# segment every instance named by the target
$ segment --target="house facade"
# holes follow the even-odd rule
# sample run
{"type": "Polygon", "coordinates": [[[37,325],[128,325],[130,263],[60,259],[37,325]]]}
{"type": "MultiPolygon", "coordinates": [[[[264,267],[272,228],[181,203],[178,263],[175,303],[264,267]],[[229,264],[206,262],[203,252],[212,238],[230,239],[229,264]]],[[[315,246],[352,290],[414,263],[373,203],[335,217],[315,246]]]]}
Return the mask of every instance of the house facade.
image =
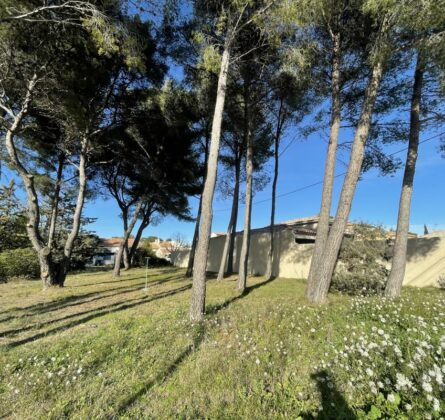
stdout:
{"type": "MultiPolygon", "coordinates": [[[[285,221],[274,226],[275,255],[272,270],[274,276],[286,278],[307,278],[309,271],[318,221],[318,216],[304,218],[285,221]]],[[[445,272],[445,232],[433,232],[426,235],[419,236],[409,233],[407,263],[404,285],[423,287],[428,286],[436,286],[439,275],[445,272]]],[[[267,264],[267,257],[270,244],[270,227],[251,229],[251,238],[249,254],[248,272],[252,275],[264,275],[267,264]]],[[[210,238],[209,254],[207,270],[211,272],[218,272],[225,240],[225,235],[217,235],[210,238]]],[[[189,251],[180,251],[172,254],[171,259],[174,265],[181,267],[187,267],[189,251]]],[[[235,241],[234,258],[234,272],[238,271],[243,232],[237,232],[235,241]]],[[[386,240],[390,248],[395,236],[395,231],[388,231],[382,240],[386,240]]],[[[346,235],[352,235],[354,228],[354,223],[348,223],[346,235]]]]}
{"type": "MultiPolygon", "coordinates": [[[[101,266],[114,265],[116,255],[118,251],[122,241],[122,237],[113,237],[109,238],[101,238],[99,244],[98,250],[96,254],[93,258],[92,264],[95,266],[101,266]]],[[[130,248],[134,242],[134,238],[128,238],[128,244],[130,248]]]]}
{"type": "MultiPolygon", "coordinates": [[[[101,238],[97,252],[93,259],[92,264],[95,266],[101,266],[114,265],[116,255],[122,242],[122,237],[112,237],[110,238],[101,238]]],[[[150,243],[150,247],[156,256],[156,257],[165,259],[170,261],[170,256],[172,252],[179,251],[184,249],[182,245],[174,240],[164,241],[157,238],[156,240],[150,243]]],[[[128,245],[130,249],[133,245],[135,239],[130,237],[128,240],[128,245]]]]}

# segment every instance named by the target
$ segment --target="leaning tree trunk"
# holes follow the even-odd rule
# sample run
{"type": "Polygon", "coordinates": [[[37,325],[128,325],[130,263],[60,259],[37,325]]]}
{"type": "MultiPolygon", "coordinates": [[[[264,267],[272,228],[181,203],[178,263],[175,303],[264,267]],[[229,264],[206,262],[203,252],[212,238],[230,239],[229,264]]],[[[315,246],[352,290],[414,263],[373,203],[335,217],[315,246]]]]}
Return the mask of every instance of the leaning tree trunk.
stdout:
{"type": "Polygon", "coordinates": [[[143,211],[143,217],[140,225],[135,236],[134,240],[129,252],[130,267],[131,267],[134,261],[135,254],[140,242],[144,230],[146,229],[150,222],[150,218],[152,213],[152,207],[147,204],[143,211]]]}
{"type": "Polygon", "coordinates": [[[73,219],[73,224],[64,246],[64,254],[57,273],[57,282],[60,287],[63,287],[70,264],[73,249],[76,238],[77,239],[80,229],[82,212],[84,204],[87,184],[87,176],[86,171],[87,157],[89,150],[89,141],[87,135],[82,140],[80,157],[78,170],[79,174],[79,189],[73,219]]]}
{"type": "Polygon", "coordinates": [[[379,59],[373,67],[366,91],[358,124],[355,134],[348,168],[343,185],[335,219],[331,228],[326,245],[324,250],[322,263],[317,271],[317,276],[313,290],[308,299],[313,302],[320,303],[325,302],[330,285],[331,280],[346,227],[352,203],[353,198],[360,174],[364,156],[365,146],[369,133],[373,111],[383,71],[383,66],[382,59],[379,59]]]}
{"type": "Polygon", "coordinates": [[[238,208],[239,193],[240,181],[240,160],[238,159],[236,163],[235,172],[235,184],[233,196],[232,206],[231,213],[226,236],[221,260],[218,274],[217,281],[223,280],[226,269],[226,265],[228,258],[228,254],[230,250],[231,240],[232,240],[234,231],[236,231],[236,223],[238,208]]]}
{"type": "Polygon", "coordinates": [[[421,125],[420,120],[422,88],[425,62],[420,51],[418,54],[415,72],[410,114],[410,124],[409,145],[408,149],[401,193],[399,207],[397,226],[391,270],[385,290],[385,296],[393,298],[400,296],[405,272],[410,213],[411,202],[418,150],[421,125]]]}
{"type": "Polygon", "coordinates": [[[228,45],[226,45],[222,56],[218,84],[214,115],[213,118],[210,151],[208,161],[206,178],[202,195],[202,212],[198,240],[193,269],[193,275],[192,294],[190,310],[190,317],[191,321],[202,321],[205,310],[206,284],[206,271],[210,236],[212,221],[212,204],[215,188],[217,172],[217,164],[220,145],[221,129],[225,99],[230,56],[228,45]]]}
{"type": "Polygon", "coordinates": [[[248,132],[247,137],[246,160],[246,186],[244,226],[241,251],[240,253],[239,270],[239,275],[237,287],[242,294],[246,289],[250,240],[251,215],[252,209],[253,166],[253,140],[250,132],[248,132]]]}
{"type": "Polygon", "coordinates": [[[282,128],[282,115],[283,101],[281,101],[278,114],[277,125],[274,142],[274,174],[272,186],[271,220],[270,221],[270,241],[267,259],[267,263],[265,275],[265,280],[267,281],[273,279],[273,271],[274,239],[275,210],[276,206],[276,192],[279,170],[279,147],[282,128]]]}
{"type": "Polygon", "coordinates": [[[202,194],[201,194],[199,202],[198,211],[195,226],[194,234],[190,251],[187,268],[186,273],[186,277],[191,277],[193,273],[193,268],[196,249],[196,247],[198,239],[200,222],[202,205],[202,194]]]}
{"type": "Polygon", "coordinates": [[[330,213],[332,202],[332,193],[334,180],[336,156],[341,119],[340,78],[341,54],[340,35],[336,34],[333,38],[333,55],[332,66],[331,97],[332,103],[330,135],[326,161],[321,204],[318,223],[315,243],[311,261],[306,292],[306,298],[310,299],[317,288],[318,275],[317,271],[321,267],[324,251],[328,237],[330,220],[330,213]]]}
{"type": "Polygon", "coordinates": [[[124,232],[124,236],[115,257],[115,262],[113,272],[113,277],[120,277],[121,264],[123,257],[124,249],[130,235],[137,221],[142,205],[142,201],[139,201],[135,209],[133,216],[130,221],[127,228],[124,232]]]}
{"type": "Polygon", "coordinates": [[[12,125],[6,129],[5,138],[5,146],[12,166],[18,173],[23,183],[27,197],[27,213],[28,219],[26,225],[27,234],[30,241],[38,256],[40,271],[40,275],[44,288],[55,285],[54,267],[52,261],[51,251],[46,245],[40,233],[39,225],[40,223],[40,210],[38,202],[38,197],[35,189],[34,180],[34,176],[30,174],[20,161],[14,142],[14,137],[21,127],[23,120],[27,114],[37,80],[37,75],[35,74],[28,84],[27,88],[27,92],[20,111],[15,115],[11,113],[13,120],[12,125]]]}

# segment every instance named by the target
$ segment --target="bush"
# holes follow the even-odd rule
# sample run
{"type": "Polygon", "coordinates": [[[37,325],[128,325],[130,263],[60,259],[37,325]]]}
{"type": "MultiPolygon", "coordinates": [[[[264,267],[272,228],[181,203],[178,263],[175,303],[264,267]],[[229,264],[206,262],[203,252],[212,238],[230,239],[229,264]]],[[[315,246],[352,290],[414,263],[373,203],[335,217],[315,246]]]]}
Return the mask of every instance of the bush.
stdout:
{"type": "Polygon", "coordinates": [[[31,248],[22,248],[18,249],[10,250],[0,253],[0,281],[4,281],[16,277],[30,279],[38,278],[40,273],[40,268],[36,252],[31,248]]]}
{"type": "Polygon", "coordinates": [[[441,273],[438,278],[438,284],[439,288],[444,289],[445,289],[445,273],[441,273]]]}
{"type": "Polygon", "coordinates": [[[145,247],[141,247],[136,250],[133,261],[133,267],[146,267],[146,258],[149,257],[149,267],[161,267],[173,265],[169,261],[163,258],[160,258],[155,255],[152,250],[145,247]]]}
{"type": "Polygon", "coordinates": [[[332,281],[331,290],[343,292],[353,295],[368,295],[377,294],[383,291],[386,285],[388,271],[384,264],[387,246],[384,230],[378,227],[361,223],[354,226],[353,236],[345,239],[340,250],[338,262],[332,281]]]}

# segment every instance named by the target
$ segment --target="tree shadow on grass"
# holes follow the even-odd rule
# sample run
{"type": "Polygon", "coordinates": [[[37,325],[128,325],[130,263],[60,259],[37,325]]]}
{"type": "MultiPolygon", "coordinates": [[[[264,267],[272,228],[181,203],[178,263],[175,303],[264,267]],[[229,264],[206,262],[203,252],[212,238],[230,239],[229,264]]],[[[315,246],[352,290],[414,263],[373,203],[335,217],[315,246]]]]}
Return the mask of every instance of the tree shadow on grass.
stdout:
{"type": "MultiPolygon", "coordinates": [[[[155,385],[159,385],[168,380],[187,359],[192,354],[198,350],[205,337],[205,324],[198,324],[198,330],[192,345],[188,346],[165,370],[160,373],[153,379],[142,385],[137,391],[126,398],[121,402],[115,412],[118,415],[123,414],[127,410],[141,397],[150,391],[155,385]]],[[[274,280],[270,279],[246,288],[245,292],[228,300],[222,304],[210,306],[206,312],[208,315],[213,314],[228,306],[235,301],[246,296],[254,290],[260,288],[274,280]]]]}
{"type": "Polygon", "coordinates": [[[83,315],[90,314],[80,319],[77,319],[69,323],[57,327],[47,331],[42,332],[26,338],[8,343],[3,346],[10,348],[16,347],[39,339],[76,326],[87,322],[93,319],[101,317],[109,314],[118,312],[160,299],[178,294],[191,288],[191,285],[186,285],[179,288],[157,294],[158,295],[148,296],[131,300],[124,303],[119,302],[111,305],[105,306],[80,313],[73,314],[47,323],[60,322],[65,320],[83,315]]]}
{"type": "Polygon", "coordinates": [[[359,418],[349,406],[346,400],[336,386],[332,376],[325,370],[321,370],[311,375],[311,378],[316,382],[320,395],[322,410],[316,415],[306,413],[301,416],[304,419],[333,420],[355,420],[359,418]]]}
{"type": "Polygon", "coordinates": [[[271,278],[271,279],[263,281],[263,282],[255,284],[251,286],[246,287],[245,291],[234,297],[227,300],[221,304],[211,305],[210,304],[206,310],[206,314],[214,314],[227,307],[234,302],[243,298],[250,294],[253,291],[270,283],[275,280],[275,278],[271,278]]]}
{"type": "MultiPolygon", "coordinates": [[[[72,295],[47,303],[40,303],[26,307],[16,308],[12,308],[3,313],[19,311],[29,312],[19,316],[13,315],[0,319],[0,323],[6,322],[12,319],[28,317],[55,311],[69,307],[80,305],[123,293],[134,291],[145,285],[145,282],[135,284],[122,286],[78,295],[72,295]],[[97,296],[91,299],[87,299],[94,296],[97,296]],[[108,293],[118,291],[118,293],[108,293]]],[[[148,283],[149,287],[184,278],[181,276],[171,276],[155,282],[148,283]]]]}
{"type": "Polygon", "coordinates": [[[205,337],[205,326],[201,324],[197,326],[197,330],[192,344],[187,347],[166,369],[161,372],[153,379],[143,384],[137,391],[126,398],[121,402],[114,413],[118,415],[122,415],[141,397],[146,394],[156,385],[160,385],[167,381],[188,358],[190,356],[198,350],[205,337]]]}
{"type": "MultiPolygon", "coordinates": [[[[101,285],[105,285],[115,283],[120,283],[133,280],[145,278],[145,274],[143,272],[142,274],[136,277],[128,278],[129,279],[124,278],[120,278],[113,280],[109,281],[97,282],[82,284],[74,285],[69,287],[75,288],[101,285]]],[[[154,273],[149,273],[149,274],[148,278],[156,276],[160,276],[166,272],[169,273],[174,274],[175,277],[180,269],[173,269],[171,270],[165,270],[165,272],[162,271],[154,273]]]]}

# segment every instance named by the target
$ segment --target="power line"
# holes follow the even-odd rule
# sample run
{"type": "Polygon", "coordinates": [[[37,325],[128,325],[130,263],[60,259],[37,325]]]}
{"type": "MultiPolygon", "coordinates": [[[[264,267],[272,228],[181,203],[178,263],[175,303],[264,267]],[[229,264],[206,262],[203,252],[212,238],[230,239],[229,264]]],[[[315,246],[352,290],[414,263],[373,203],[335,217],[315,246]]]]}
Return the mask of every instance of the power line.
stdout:
{"type": "MultiPolygon", "coordinates": [[[[276,196],[276,199],[280,198],[300,192],[307,189],[323,184],[323,180],[317,182],[300,187],[294,190],[289,191],[285,193],[280,194],[276,196]]],[[[445,134],[445,131],[440,133],[418,142],[422,144],[437,138],[445,134]]],[[[272,200],[272,198],[268,198],[260,200],[252,202],[252,205],[265,203],[272,200]]],[[[408,150],[408,146],[404,148],[389,154],[388,156],[393,156],[408,150]]],[[[223,209],[217,209],[213,212],[222,212],[231,210],[231,208],[225,208],[223,209]]],[[[344,176],[347,172],[346,171],[341,173],[334,176],[334,179],[344,176]]],[[[245,204],[241,204],[242,207],[245,204]]]]}

